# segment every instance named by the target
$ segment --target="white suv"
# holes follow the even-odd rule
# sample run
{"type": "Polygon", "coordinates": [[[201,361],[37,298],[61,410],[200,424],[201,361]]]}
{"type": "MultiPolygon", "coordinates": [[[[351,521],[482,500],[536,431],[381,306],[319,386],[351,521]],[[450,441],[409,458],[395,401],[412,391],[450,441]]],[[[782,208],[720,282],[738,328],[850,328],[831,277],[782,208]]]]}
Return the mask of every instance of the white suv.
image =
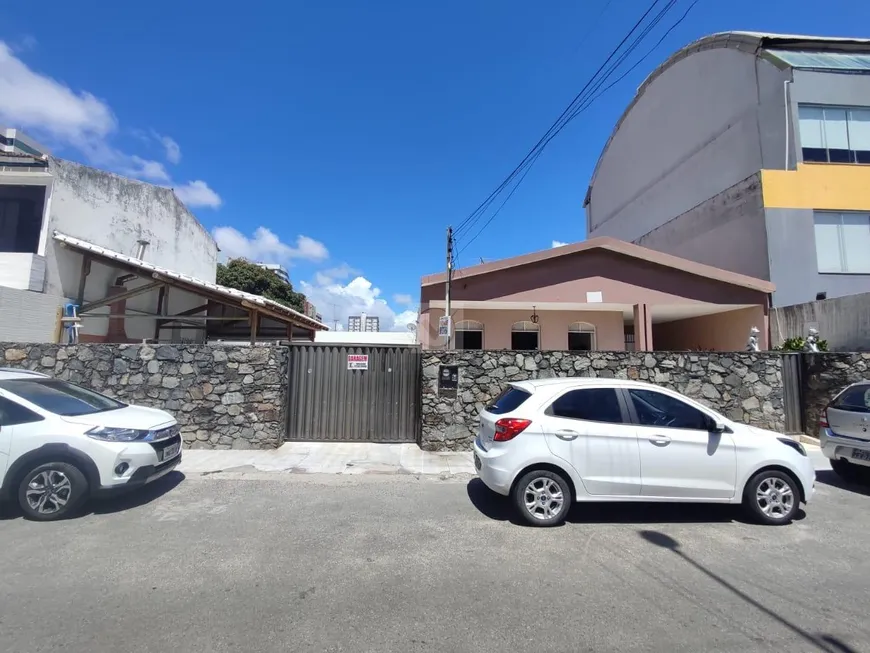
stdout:
{"type": "Polygon", "coordinates": [[[755,519],[767,524],[784,524],[794,519],[801,501],[808,502],[814,492],[815,470],[802,445],[780,434],[737,423],[680,394],[655,385],[624,380],[592,378],[561,378],[512,383],[480,416],[479,434],[474,444],[474,462],[480,478],[492,491],[511,497],[522,518],[536,526],[552,526],[564,521],[573,501],[701,502],[743,504],[755,519]]]}
{"type": "Polygon", "coordinates": [[[111,493],[139,487],[168,473],[181,462],[181,439],[179,426],[171,415],[161,410],[129,405],[77,385],[41,374],[22,370],[0,369],[0,499],[16,500],[27,519],[48,521],[68,516],[91,495],[111,493]]]}

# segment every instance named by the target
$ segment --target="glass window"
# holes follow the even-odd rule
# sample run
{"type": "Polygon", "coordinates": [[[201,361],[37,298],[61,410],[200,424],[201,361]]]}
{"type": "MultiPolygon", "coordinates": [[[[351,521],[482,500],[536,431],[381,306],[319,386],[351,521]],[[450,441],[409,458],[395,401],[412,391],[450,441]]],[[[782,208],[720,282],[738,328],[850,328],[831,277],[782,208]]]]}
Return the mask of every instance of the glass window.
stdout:
{"type": "Polygon", "coordinates": [[[799,105],[798,110],[799,131],[804,162],[859,163],[870,164],[870,108],[829,107],[805,105],[799,105]]]}
{"type": "Polygon", "coordinates": [[[25,400],[47,411],[60,415],[67,416],[84,415],[119,409],[125,407],[124,403],[82,387],[57,379],[13,379],[0,382],[0,388],[20,397],[25,400]]]}
{"type": "Polygon", "coordinates": [[[588,388],[590,389],[575,390],[567,392],[554,401],[551,407],[552,414],[557,417],[607,423],[623,423],[623,418],[616,392],[613,388],[588,388]]]}
{"type": "Polygon", "coordinates": [[[569,326],[568,341],[568,351],[592,351],[595,347],[595,329],[594,325],[583,322],[575,322],[569,326]]]}
{"type": "Polygon", "coordinates": [[[457,323],[455,329],[455,345],[457,349],[470,350],[481,350],[483,347],[483,323],[472,320],[464,320],[457,323]]]}
{"type": "Polygon", "coordinates": [[[503,414],[514,411],[532,395],[518,387],[510,386],[502,391],[492,404],[486,408],[486,411],[493,414],[503,414]]]}
{"type": "Polygon", "coordinates": [[[43,420],[43,417],[32,411],[6,398],[0,397],[0,427],[37,422],[43,420]]]}
{"type": "Polygon", "coordinates": [[[525,321],[512,324],[511,331],[511,349],[516,350],[537,350],[539,347],[539,329],[538,325],[532,322],[525,321]]]}
{"type": "Polygon", "coordinates": [[[862,163],[866,164],[870,163],[870,109],[852,109],[849,113],[849,131],[850,147],[854,154],[857,163],[862,163]]]}
{"type": "Polygon", "coordinates": [[[858,213],[843,213],[817,212],[814,217],[815,225],[815,237],[818,271],[824,273],[847,273],[870,274],[870,214],[858,213]]]}
{"type": "Polygon", "coordinates": [[[664,428],[677,428],[710,431],[710,420],[706,414],[680,400],[656,391],[632,388],[628,390],[641,425],[664,428]]]}
{"type": "Polygon", "coordinates": [[[833,408],[841,410],[866,413],[870,413],[870,385],[858,385],[844,392],[835,399],[832,403],[833,408]]]}

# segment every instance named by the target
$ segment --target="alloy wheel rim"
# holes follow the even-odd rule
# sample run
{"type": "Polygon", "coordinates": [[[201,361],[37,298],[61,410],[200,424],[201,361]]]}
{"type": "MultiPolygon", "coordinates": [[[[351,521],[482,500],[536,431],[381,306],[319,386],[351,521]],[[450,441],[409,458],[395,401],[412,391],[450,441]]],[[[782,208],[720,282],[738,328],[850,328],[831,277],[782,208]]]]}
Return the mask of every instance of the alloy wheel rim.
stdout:
{"type": "Polygon", "coordinates": [[[41,514],[47,515],[56,513],[63,509],[69,501],[72,489],[71,481],[64,472],[53,470],[48,470],[39,473],[30,480],[26,492],[26,499],[30,508],[41,514]]]}
{"type": "Polygon", "coordinates": [[[766,477],[758,484],[756,494],[756,501],[759,508],[765,516],[777,520],[785,519],[790,513],[794,505],[795,498],[794,491],[789,483],[778,477],[766,477]]]}
{"type": "Polygon", "coordinates": [[[523,494],[524,503],[527,510],[535,519],[546,521],[555,518],[562,510],[564,503],[564,497],[561,487],[550,477],[537,477],[527,484],[523,494]]]}

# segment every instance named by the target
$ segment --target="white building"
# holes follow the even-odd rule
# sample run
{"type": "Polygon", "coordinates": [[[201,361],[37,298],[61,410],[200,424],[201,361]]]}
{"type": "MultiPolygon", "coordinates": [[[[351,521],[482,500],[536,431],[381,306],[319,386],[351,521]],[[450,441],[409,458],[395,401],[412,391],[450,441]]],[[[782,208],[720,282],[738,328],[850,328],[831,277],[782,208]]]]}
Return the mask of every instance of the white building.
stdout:
{"type": "Polygon", "coordinates": [[[324,327],[312,319],[262,298],[217,286],[215,282],[218,247],[209,233],[170,189],[136,181],[47,155],[37,144],[16,131],[0,128],[0,283],[0,341],[57,342],[62,332],[60,314],[71,303],[83,315],[78,332],[81,342],[137,342],[145,339],[205,341],[205,325],[249,323],[252,334],[276,321],[284,337],[294,337],[291,326],[313,331],[324,327]]]}
{"type": "Polygon", "coordinates": [[[379,332],[379,318],[376,316],[367,316],[364,312],[361,316],[348,316],[348,332],[379,332]]]}
{"type": "Polygon", "coordinates": [[[256,263],[256,265],[264,269],[271,271],[283,281],[286,283],[290,283],[288,271],[284,267],[279,264],[261,263],[256,263]]]}

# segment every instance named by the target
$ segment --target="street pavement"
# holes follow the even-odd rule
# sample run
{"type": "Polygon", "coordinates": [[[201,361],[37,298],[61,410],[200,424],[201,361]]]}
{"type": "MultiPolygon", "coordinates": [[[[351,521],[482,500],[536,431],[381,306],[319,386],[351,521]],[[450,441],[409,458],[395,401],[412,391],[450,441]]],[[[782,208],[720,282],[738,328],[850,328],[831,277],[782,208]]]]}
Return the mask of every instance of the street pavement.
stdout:
{"type": "Polygon", "coordinates": [[[693,505],[592,505],[575,507],[566,526],[538,530],[515,524],[508,506],[471,476],[279,474],[169,475],[137,495],[96,504],[83,516],[60,523],[34,524],[7,512],[0,522],[0,651],[13,653],[130,651],[149,652],[393,651],[568,652],[692,651],[870,651],[870,557],[867,552],[870,512],[868,490],[840,486],[829,470],[821,470],[815,499],[800,520],[787,527],[763,527],[746,523],[734,507],[693,505]]]}

